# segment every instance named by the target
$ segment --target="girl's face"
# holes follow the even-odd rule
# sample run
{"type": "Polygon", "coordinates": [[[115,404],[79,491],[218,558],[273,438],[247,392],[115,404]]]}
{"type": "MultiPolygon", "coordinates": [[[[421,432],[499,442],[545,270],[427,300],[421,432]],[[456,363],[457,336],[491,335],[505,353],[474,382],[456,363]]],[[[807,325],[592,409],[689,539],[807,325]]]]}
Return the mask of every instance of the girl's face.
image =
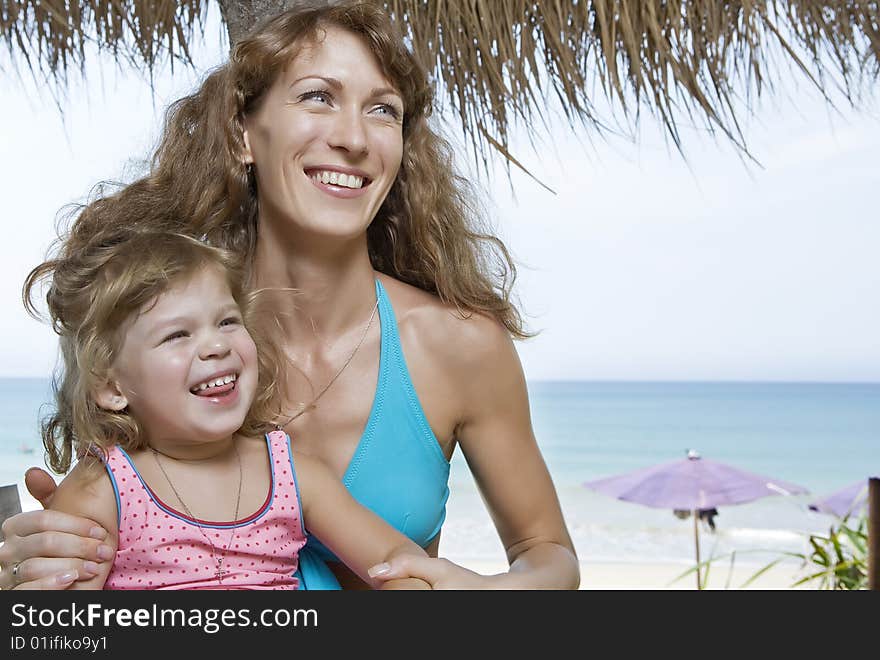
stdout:
{"type": "Polygon", "coordinates": [[[129,321],[121,350],[111,370],[112,385],[122,401],[99,401],[103,407],[128,408],[131,415],[138,421],[151,445],[196,446],[229,437],[240,428],[255,396],[258,377],[256,345],[243,325],[240,310],[219,267],[210,264],[162,293],[153,304],[129,321]]]}
{"type": "Polygon", "coordinates": [[[400,167],[403,147],[402,126],[403,102],[399,93],[385,77],[372,53],[357,35],[338,28],[328,28],[317,42],[305,44],[262,99],[258,109],[245,119],[246,162],[254,162],[258,185],[261,225],[279,223],[277,233],[288,233],[293,226],[301,237],[313,235],[353,238],[362,235],[378,211],[393,183],[400,167]]]}

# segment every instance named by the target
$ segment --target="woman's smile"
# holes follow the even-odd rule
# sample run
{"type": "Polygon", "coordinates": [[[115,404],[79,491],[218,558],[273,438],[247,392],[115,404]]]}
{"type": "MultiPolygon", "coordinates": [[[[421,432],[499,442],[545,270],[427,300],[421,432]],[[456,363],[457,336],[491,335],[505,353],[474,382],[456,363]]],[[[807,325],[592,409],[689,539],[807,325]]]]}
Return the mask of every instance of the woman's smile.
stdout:
{"type": "Polygon", "coordinates": [[[345,199],[359,197],[365,193],[372,180],[362,171],[355,168],[323,165],[315,167],[306,168],[304,172],[318,189],[334,197],[345,199]]]}
{"type": "Polygon", "coordinates": [[[386,77],[374,56],[358,35],[330,27],[315,42],[304,45],[269,90],[258,108],[245,118],[245,158],[255,166],[261,226],[274,225],[263,237],[302,232],[347,240],[365,235],[366,230],[380,209],[400,170],[403,148],[402,121],[403,103],[399,93],[386,77]]]}

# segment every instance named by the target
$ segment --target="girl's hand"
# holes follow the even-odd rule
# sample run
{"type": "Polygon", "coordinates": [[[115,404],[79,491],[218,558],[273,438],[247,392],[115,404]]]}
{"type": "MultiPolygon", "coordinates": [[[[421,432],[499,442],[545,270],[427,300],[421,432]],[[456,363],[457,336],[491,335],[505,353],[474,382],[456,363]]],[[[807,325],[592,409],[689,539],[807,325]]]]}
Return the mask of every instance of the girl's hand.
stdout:
{"type": "MultiPolygon", "coordinates": [[[[67,588],[77,580],[91,578],[98,573],[98,562],[112,559],[114,550],[102,542],[107,536],[107,532],[93,521],[53,510],[39,510],[20,513],[7,519],[2,526],[5,540],[0,549],[0,590],[19,589],[58,590],[67,588]]],[[[54,481],[44,471],[33,469],[26,476],[26,483],[31,494],[46,505],[54,492],[54,481]]]]}
{"type": "Polygon", "coordinates": [[[422,557],[417,555],[406,554],[396,556],[388,562],[374,566],[368,572],[374,579],[388,581],[404,578],[416,578],[424,581],[430,585],[433,590],[490,589],[499,588],[492,576],[481,575],[443,558],[422,557]]]}

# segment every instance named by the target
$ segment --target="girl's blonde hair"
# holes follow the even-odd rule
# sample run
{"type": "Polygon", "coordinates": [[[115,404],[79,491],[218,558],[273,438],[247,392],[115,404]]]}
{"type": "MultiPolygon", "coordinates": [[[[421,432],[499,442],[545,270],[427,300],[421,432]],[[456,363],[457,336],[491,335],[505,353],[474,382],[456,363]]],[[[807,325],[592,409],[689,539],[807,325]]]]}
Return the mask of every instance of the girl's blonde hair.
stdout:
{"type": "MultiPolygon", "coordinates": [[[[40,425],[48,466],[59,474],[67,472],[74,457],[96,448],[103,451],[117,444],[130,451],[148,446],[136,420],[125,410],[117,412],[100,408],[93,394],[110,379],[111,369],[123,345],[126,323],[171,287],[181,283],[206,268],[216,268],[222,273],[257,345],[259,370],[257,394],[240,432],[247,435],[261,434],[278,416],[284,395],[283,358],[274,338],[257,334],[256,328],[272,325],[252,322],[256,309],[254,294],[245,294],[241,259],[235,254],[181,234],[121,228],[109,221],[103,230],[94,234],[89,242],[60,241],[59,253],[30,271],[23,288],[24,303],[30,315],[40,318],[33,299],[41,282],[49,282],[46,297],[51,325],[59,337],[62,364],[54,379],[55,409],[40,425]]],[[[104,213],[112,208],[103,202],[104,213]]]]}
{"type": "Polygon", "coordinates": [[[385,12],[369,3],[348,1],[289,10],[263,23],[235,45],[228,63],[214,70],[193,95],[178,100],[169,108],[150,174],[118,192],[135,211],[140,225],[171,228],[240,254],[249,269],[257,240],[258,199],[256,178],[244,163],[243,123],[246,116],[257,109],[264,95],[303,45],[320,40],[325,29],[337,27],[360,36],[404,101],[403,158],[399,174],[367,232],[369,255],[376,270],[435,294],[465,315],[480,311],[498,320],[516,338],[530,336],[510,296],[517,271],[509,253],[501,241],[481,226],[483,214],[471,183],[453,171],[453,148],[429,126],[433,100],[432,85],[385,12]]]}

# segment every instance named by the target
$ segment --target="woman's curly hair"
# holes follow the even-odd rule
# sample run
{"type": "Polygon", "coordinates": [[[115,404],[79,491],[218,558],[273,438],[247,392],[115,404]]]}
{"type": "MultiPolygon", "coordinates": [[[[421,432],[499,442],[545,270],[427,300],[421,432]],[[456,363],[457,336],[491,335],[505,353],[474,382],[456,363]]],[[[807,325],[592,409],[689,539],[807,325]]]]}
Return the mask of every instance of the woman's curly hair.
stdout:
{"type": "MultiPolygon", "coordinates": [[[[429,126],[434,94],[424,70],[407,47],[386,14],[370,3],[352,1],[286,11],[260,25],[234,46],[229,62],[210,73],[195,93],[179,100],[168,109],[159,146],[153,156],[150,174],[119,191],[139,225],[186,233],[241,255],[249,272],[259,230],[257,181],[244,163],[243,119],[257,108],[264,95],[303,45],[321,40],[324,30],[335,27],[350,31],[362,38],[385,74],[401,94],[404,102],[402,163],[396,180],[367,232],[370,259],[376,270],[437,295],[465,315],[480,311],[498,320],[516,339],[529,336],[511,296],[517,269],[503,243],[486,229],[476,193],[469,181],[454,172],[452,146],[429,126]]],[[[95,228],[87,219],[78,226],[84,241],[95,228]]]]}

